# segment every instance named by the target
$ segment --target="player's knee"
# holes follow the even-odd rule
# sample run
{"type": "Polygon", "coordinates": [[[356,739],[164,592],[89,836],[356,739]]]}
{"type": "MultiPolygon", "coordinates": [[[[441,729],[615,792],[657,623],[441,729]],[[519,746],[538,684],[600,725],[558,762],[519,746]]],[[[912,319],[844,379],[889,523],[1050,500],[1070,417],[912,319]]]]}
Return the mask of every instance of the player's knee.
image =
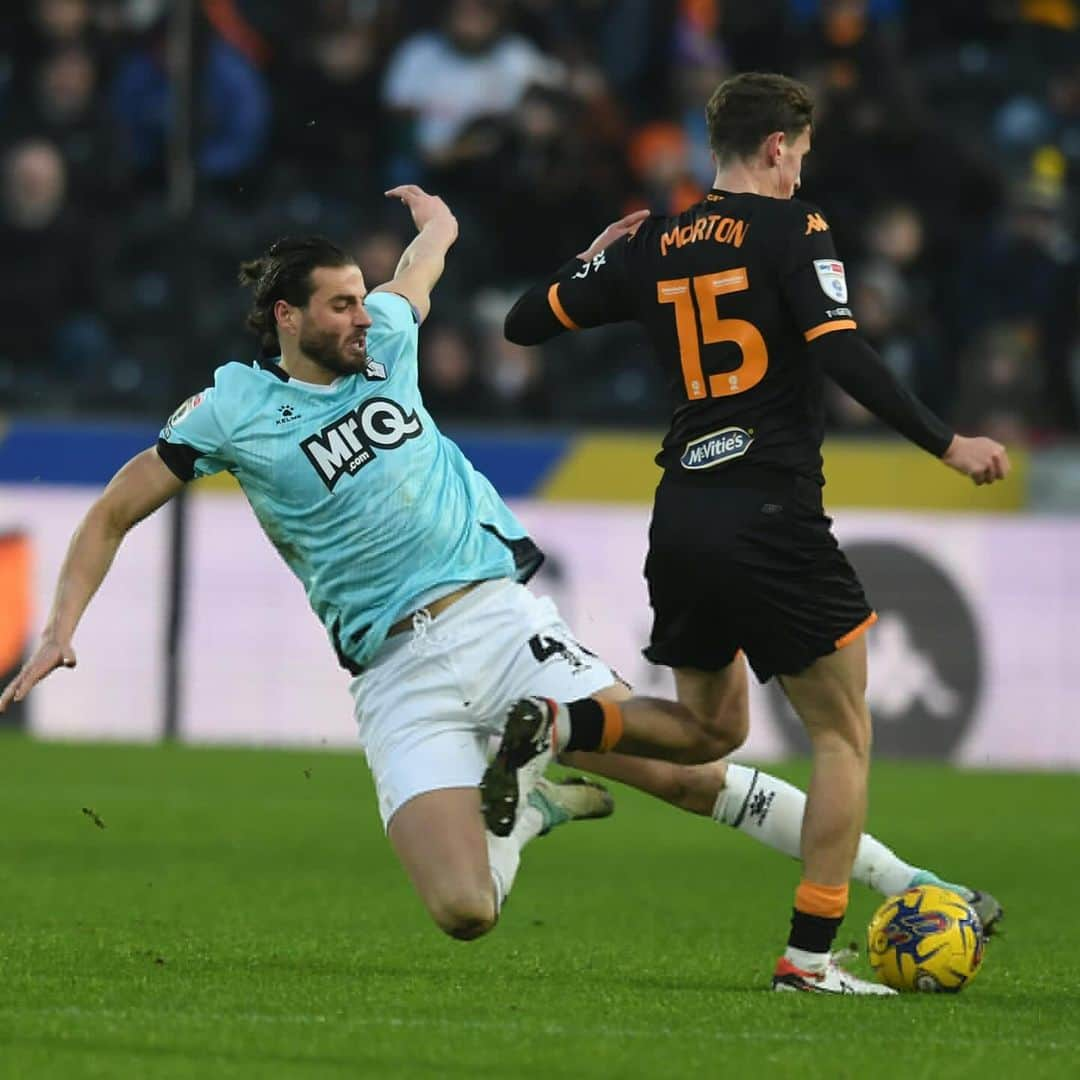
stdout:
{"type": "Polygon", "coordinates": [[[678,764],[686,766],[702,766],[724,757],[740,743],[734,743],[726,733],[714,733],[705,728],[700,728],[686,745],[672,754],[670,758],[678,764]]]}
{"type": "Polygon", "coordinates": [[[430,914],[435,922],[444,933],[458,940],[471,941],[483,936],[493,929],[497,921],[497,911],[492,890],[464,891],[444,896],[428,904],[430,914]]]}
{"type": "Polygon", "coordinates": [[[669,803],[688,812],[706,817],[711,816],[720,792],[723,788],[726,767],[724,761],[714,760],[704,764],[677,767],[672,770],[671,777],[663,796],[669,803]]]}
{"type": "Polygon", "coordinates": [[[711,721],[703,728],[705,737],[699,762],[708,763],[726,757],[743,745],[748,735],[749,727],[748,718],[732,710],[712,716],[711,721]]]}
{"type": "Polygon", "coordinates": [[[749,728],[748,697],[746,687],[744,685],[735,687],[709,708],[699,714],[699,721],[712,742],[711,748],[714,752],[709,760],[725,756],[742,746],[748,736],[749,728]]]}

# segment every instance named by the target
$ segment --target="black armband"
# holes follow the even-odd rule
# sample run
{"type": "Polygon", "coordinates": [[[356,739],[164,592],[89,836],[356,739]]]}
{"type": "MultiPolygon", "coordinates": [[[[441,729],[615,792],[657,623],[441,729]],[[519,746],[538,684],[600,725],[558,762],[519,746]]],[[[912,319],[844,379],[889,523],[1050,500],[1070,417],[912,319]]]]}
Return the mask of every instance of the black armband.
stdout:
{"type": "Polygon", "coordinates": [[[939,458],[944,454],[954,438],[953,430],[902,384],[885,364],[875,350],[853,331],[823,334],[809,344],[810,353],[819,360],[824,371],[843,389],[872,413],[910,441],[939,458]]]}
{"type": "Polygon", "coordinates": [[[159,457],[162,461],[181,481],[189,482],[195,478],[195,463],[199,457],[203,456],[201,452],[186,444],[172,443],[159,438],[156,449],[159,457]]]}

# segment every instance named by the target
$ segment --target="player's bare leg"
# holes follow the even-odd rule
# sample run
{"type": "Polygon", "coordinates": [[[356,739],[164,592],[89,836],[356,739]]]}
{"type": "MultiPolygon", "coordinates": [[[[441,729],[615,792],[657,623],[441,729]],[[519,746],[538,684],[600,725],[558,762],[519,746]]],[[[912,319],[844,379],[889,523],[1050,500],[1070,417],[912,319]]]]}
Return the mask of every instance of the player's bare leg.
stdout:
{"type": "MultiPolygon", "coordinates": [[[[731,739],[711,729],[687,704],[663,699],[631,696],[628,689],[616,683],[605,690],[576,701],[561,703],[538,697],[521,698],[510,707],[501,739],[481,781],[482,808],[487,828],[497,836],[508,836],[514,827],[522,793],[557,754],[579,750],[609,752],[617,749],[620,753],[682,763],[707,763],[725,755],[732,747],[731,739]]],[[[725,676],[732,684],[706,700],[713,705],[742,701],[745,711],[745,672],[725,676]],[[742,680],[741,699],[737,683],[742,680]]]]}
{"type": "Polygon", "coordinates": [[[802,856],[806,878],[822,887],[846,886],[866,816],[871,736],[871,720],[865,697],[867,676],[866,641],[860,636],[843,648],[817,660],[798,676],[780,676],[780,682],[811,738],[813,766],[807,796],[802,835],[802,856]]]}
{"type": "Polygon", "coordinates": [[[802,827],[803,876],[796,890],[788,945],[773,974],[773,990],[888,995],[890,988],[853,977],[837,965],[832,955],[832,943],[847,908],[849,881],[866,814],[867,790],[872,725],[865,698],[867,668],[865,640],[861,635],[842,648],[817,660],[798,676],[781,676],[781,683],[810,735],[813,763],[802,827]]]}
{"type": "Polygon", "coordinates": [[[688,707],[705,730],[724,749],[717,757],[725,757],[739,748],[746,740],[750,725],[747,665],[741,653],[728,665],[716,672],[707,672],[689,668],[678,668],[673,670],[678,701],[688,707]]]}
{"type": "Polygon", "coordinates": [[[424,793],[406,802],[390,819],[388,835],[393,848],[434,922],[446,933],[461,940],[472,940],[491,930],[510,891],[520,863],[522,849],[530,841],[569,821],[603,818],[613,813],[614,801],[602,785],[578,778],[557,782],[541,777],[534,783],[511,834],[500,838],[485,830],[481,816],[479,790],[474,787],[442,789],[424,793]]]}
{"type": "Polygon", "coordinates": [[[489,931],[497,922],[499,903],[488,852],[488,841],[480,811],[480,798],[476,787],[444,789],[423,793],[408,801],[395,812],[388,825],[389,841],[431,917],[444,932],[462,940],[471,940],[489,931]]]}

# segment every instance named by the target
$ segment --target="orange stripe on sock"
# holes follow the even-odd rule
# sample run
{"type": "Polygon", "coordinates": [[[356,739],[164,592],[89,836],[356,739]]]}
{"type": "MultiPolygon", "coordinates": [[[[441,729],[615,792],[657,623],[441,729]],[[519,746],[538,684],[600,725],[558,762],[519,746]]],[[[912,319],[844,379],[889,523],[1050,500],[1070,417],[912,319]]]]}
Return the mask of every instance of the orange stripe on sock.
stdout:
{"type": "Polygon", "coordinates": [[[603,712],[604,722],[603,731],[598,749],[601,753],[612,750],[622,738],[624,729],[624,723],[622,711],[620,705],[613,701],[597,699],[603,712]]]}
{"type": "Polygon", "coordinates": [[[802,880],[796,889],[794,904],[795,909],[809,915],[830,918],[843,917],[848,904],[849,885],[832,886],[822,885],[802,880]]]}

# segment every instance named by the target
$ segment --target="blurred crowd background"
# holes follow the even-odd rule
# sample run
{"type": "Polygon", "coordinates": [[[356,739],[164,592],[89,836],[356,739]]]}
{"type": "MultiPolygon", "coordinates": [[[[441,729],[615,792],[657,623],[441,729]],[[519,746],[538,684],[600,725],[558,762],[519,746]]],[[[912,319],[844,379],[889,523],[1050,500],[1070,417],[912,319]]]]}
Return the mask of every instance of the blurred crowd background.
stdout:
{"type": "MultiPolygon", "coordinates": [[[[0,410],[18,413],[164,415],[228,359],[251,360],[258,347],[242,326],[248,298],[236,283],[237,265],[286,232],[323,232],[352,249],[371,284],[388,279],[413,228],[402,208],[381,195],[392,184],[415,181],[446,197],[462,227],[421,343],[421,382],[431,410],[443,420],[480,423],[658,426],[669,414],[663,383],[641,335],[632,326],[561,337],[541,351],[503,341],[501,319],[518,290],[583,248],[608,221],[636,207],[675,212],[698,200],[713,179],[702,107],[717,82],[740,70],[780,70],[808,81],[819,103],[815,146],[804,167],[802,194],[823,207],[833,227],[862,330],[904,382],[961,428],[1037,445],[1077,434],[1080,414],[1080,269],[1076,212],[1080,187],[1080,3],[1067,0],[438,0],[188,0],[194,29],[184,46],[170,0],[20,0],[0,21],[0,273],[4,302],[0,338],[0,410]],[[189,83],[194,105],[194,201],[177,191],[178,121],[189,83]]],[[[872,418],[837,391],[829,400],[830,424],[843,431],[876,432],[872,418]]]]}

